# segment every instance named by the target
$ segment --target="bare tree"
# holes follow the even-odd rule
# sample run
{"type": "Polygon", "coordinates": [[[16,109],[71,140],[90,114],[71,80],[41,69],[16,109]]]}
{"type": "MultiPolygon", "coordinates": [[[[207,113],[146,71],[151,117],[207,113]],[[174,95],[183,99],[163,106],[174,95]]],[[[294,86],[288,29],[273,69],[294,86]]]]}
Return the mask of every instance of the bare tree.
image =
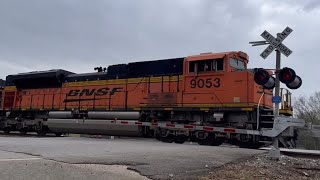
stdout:
{"type": "Polygon", "coordinates": [[[320,92],[317,92],[308,97],[304,96],[302,96],[298,97],[295,101],[294,107],[295,115],[299,118],[303,119],[307,122],[311,122],[314,124],[320,124],[320,92]]]}

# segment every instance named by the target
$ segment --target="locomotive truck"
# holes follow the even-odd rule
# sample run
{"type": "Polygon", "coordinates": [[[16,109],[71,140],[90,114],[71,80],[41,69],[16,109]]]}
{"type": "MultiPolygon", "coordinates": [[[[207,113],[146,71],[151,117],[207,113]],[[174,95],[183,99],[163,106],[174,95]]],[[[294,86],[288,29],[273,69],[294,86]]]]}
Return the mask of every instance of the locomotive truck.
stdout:
{"type": "Polygon", "coordinates": [[[60,69],[22,73],[7,76],[4,89],[0,90],[1,100],[1,116],[0,127],[7,135],[12,131],[18,131],[22,134],[33,131],[42,136],[48,133],[55,133],[58,137],[63,133],[72,133],[121,136],[134,136],[153,137],[161,141],[169,143],[183,143],[188,140],[197,142],[201,145],[210,145],[217,146],[227,142],[249,148],[258,148],[264,144],[270,142],[275,137],[279,137],[283,145],[287,147],[294,147],[296,135],[295,130],[297,126],[303,126],[303,121],[292,117],[291,94],[286,88],[281,90],[282,99],[280,112],[280,116],[273,116],[272,88],[256,84],[254,80],[256,69],[247,69],[249,58],[246,53],[239,51],[232,52],[206,53],[184,57],[110,65],[108,68],[96,67],[97,72],[76,74],[72,72],[60,69]]]}

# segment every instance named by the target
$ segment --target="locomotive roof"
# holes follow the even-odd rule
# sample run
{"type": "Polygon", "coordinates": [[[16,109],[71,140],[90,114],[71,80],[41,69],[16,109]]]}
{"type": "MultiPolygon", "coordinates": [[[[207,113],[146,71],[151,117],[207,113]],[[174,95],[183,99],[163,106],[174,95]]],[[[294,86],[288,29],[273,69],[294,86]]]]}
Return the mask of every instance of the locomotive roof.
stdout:
{"type": "Polygon", "coordinates": [[[66,82],[70,82],[83,81],[102,80],[103,80],[107,79],[108,73],[106,72],[94,72],[92,73],[87,73],[75,74],[71,74],[66,77],[66,82]]]}
{"type": "Polygon", "coordinates": [[[140,61],[129,62],[128,64],[143,63],[159,62],[170,61],[180,60],[186,58],[184,57],[177,57],[175,58],[160,59],[156,59],[152,60],[140,61]]]}
{"type": "Polygon", "coordinates": [[[194,61],[208,59],[219,59],[229,54],[236,54],[243,58],[247,60],[247,56],[244,52],[229,51],[231,52],[209,53],[202,53],[202,54],[185,57],[165,59],[144,61],[140,61],[132,62],[125,64],[116,64],[108,66],[107,72],[80,73],[78,74],[68,71],[61,69],[55,69],[43,71],[36,71],[16,74],[7,76],[6,85],[14,85],[19,86],[22,88],[27,88],[54,87],[58,87],[64,82],[88,81],[114,79],[129,78],[152,76],[177,75],[183,74],[183,62],[186,57],[187,61],[194,61]]]}
{"type": "Polygon", "coordinates": [[[38,71],[34,71],[21,73],[10,75],[8,76],[25,76],[32,75],[30,76],[35,75],[40,75],[38,76],[45,75],[59,73],[74,74],[75,74],[75,73],[61,69],[50,69],[52,70],[38,71]]]}
{"type": "Polygon", "coordinates": [[[75,77],[84,76],[88,76],[103,75],[107,75],[107,72],[95,72],[91,73],[87,73],[75,74],[71,74],[66,77],[75,77]]]}
{"type": "Polygon", "coordinates": [[[229,52],[224,52],[214,53],[210,52],[206,53],[202,53],[198,55],[192,55],[187,57],[187,61],[195,61],[209,59],[219,59],[223,58],[227,55],[232,54],[236,54],[240,56],[240,57],[244,59],[248,62],[248,55],[245,53],[241,51],[227,51],[229,52]]]}
{"type": "Polygon", "coordinates": [[[9,85],[14,85],[18,87],[19,88],[36,88],[53,87],[57,87],[61,86],[66,76],[70,74],[75,74],[72,72],[67,71],[60,69],[51,69],[53,70],[41,71],[36,71],[24,73],[21,73],[7,76],[6,79],[6,85],[11,86],[9,85]]]}
{"type": "Polygon", "coordinates": [[[223,53],[203,53],[199,55],[188,56],[187,59],[187,61],[195,61],[207,59],[218,59],[222,58],[231,52],[225,52],[223,53]]]}
{"type": "Polygon", "coordinates": [[[114,79],[129,78],[149,76],[166,75],[174,75],[183,73],[183,63],[184,57],[180,58],[176,58],[157,60],[147,61],[133,62],[126,64],[116,64],[108,66],[107,72],[98,72],[90,73],[72,74],[67,76],[66,81],[67,82],[88,81],[101,80],[114,79]]]}

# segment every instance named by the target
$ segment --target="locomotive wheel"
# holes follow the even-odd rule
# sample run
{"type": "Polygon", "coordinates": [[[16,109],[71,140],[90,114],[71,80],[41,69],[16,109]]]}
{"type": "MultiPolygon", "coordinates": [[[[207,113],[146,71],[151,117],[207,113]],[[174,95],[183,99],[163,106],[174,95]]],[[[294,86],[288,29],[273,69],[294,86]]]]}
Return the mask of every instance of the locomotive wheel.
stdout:
{"type": "Polygon", "coordinates": [[[219,139],[215,139],[217,140],[211,141],[210,145],[213,146],[220,146],[224,141],[219,139]]]}
{"type": "Polygon", "coordinates": [[[198,139],[197,142],[199,145],[210,145],[210,141],[207,137],[206,139],[198,139]]]}
{"type": "Polygon", "coordinates": [[[174,139],[174,142],[178,144],[182,144],[186,141],[188,140],[188,136],[182,135],[178,136],[174,139]]]}
{"type": "Polygon", "coordinates": [[[213,134],[209,134],[208,137],[207,137],[204,139],[197,139],[198,144],[201,145],[207,145],[216,146],[220,146],[223,142],[223,140],[221,139],[217,139],[213,136],[216,136],[213,134]]]}
{"type": "Polygon", "coordinates": [[[160,140],[161,141],[166,143],[170,143],[174,142],[175,138],[176,137],[171,134],[170,135],[170,131],[165,129],[159,129],[156,134],[156,139],[160,140]]]}
{"type": "Polygon", "coordinates": [[[240,148],[254,149],[258,149],[264,145],[264,144],[260,142],[256,139],[254,141],[254,136],[250,135],[240,135],[240,139],[238,141],[238,143],[237,143],[240,148]]]}
{"type": "Polygon", "coordinates": [[[198,134],[193,137],[195,137],[195,141],[200,145],[209,145],[210,141],[210,136],[212,135],[208,134],[208,136],[205,132],[199,132],[198,134]],[[205,136],[207,135],[207,137],[205,136]]]}
{"type": "Polygon", "coordinates": [[[173,135],[169,135],[166,137],[160,137],[160,141],[167,143],[171,143],[174,142],[175,138],[173,135]]]}

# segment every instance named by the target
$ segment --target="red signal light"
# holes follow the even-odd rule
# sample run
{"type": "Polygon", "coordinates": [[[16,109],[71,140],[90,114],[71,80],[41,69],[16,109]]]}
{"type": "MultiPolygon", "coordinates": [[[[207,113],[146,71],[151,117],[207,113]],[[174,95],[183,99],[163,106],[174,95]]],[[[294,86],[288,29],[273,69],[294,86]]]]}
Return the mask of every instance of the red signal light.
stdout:
{"type": "Polygon", "coordinates": [[[279,73],[279,78],[281,82],[286,84],[289,83],[293,82],[295,80],[296,76],[296,74],[294,70],[290,68],[285,67],[285,68],[282,69],[279,73]]]}
{"type": "Polygon", "coordinates": [[[268,72],[262,69],[258,69],[255,73],[254,75],[254,79],[257,84],[259,85],[263,85],[267,83],[270,76],[268,72]]]}
{"type": "Polygon", "coordinates": [[[258,71],[257,69],[254,75],[254,80],[257,84],[262,86],[266,89],[273,89],[275,86],[275,78],[270,75],[266,70],[262,69],[258,69],[258,71]]]}
{"type": "Polygon", "coordinates": [[[296,74],[294,70],[290,68],[286,67],[279,72],[279,78],[282,83],[285,83],[288,88],[293,89],[298,89],[302,84],[302,79],[298,76],[296,74]]]}
{"type": "Polygon", "coordinates": [[[266,77],[261,73],[257,73],[257,79],[261,82],[265,81],[266,79],[266,77]]]}

